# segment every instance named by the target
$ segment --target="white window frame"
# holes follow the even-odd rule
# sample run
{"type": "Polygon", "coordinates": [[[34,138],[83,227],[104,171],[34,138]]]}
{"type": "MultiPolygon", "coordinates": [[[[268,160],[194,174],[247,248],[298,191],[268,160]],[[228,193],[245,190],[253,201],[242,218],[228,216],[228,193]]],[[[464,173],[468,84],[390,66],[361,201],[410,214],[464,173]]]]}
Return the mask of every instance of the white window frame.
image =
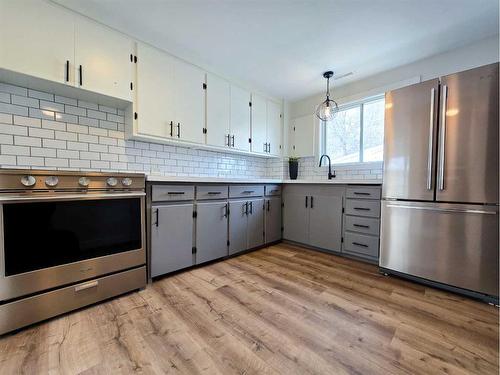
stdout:
{"type": "MultiPolygon", "coordinates": [[[[356,107],[360,107],[360,134],[359,151],[360,161],[356,162],[336,163],[332,161],[332,165],[343,167],[363,167],[377,165],[381,165],[383,162],[383,160],[377,161],[363,161],[364,151],[364,146],[363,133],[364,129],[363,114],[363,106],[366,104],[376,100],[385,99],[385,94],[380,94],[365,98],[356,101],[343,104],[339,106],[339,111],[343,110],[347,110],[356,107]]],[[[320,134],[319,151],[318,160],[319,162],[319,158],[322,154],[326,154],[326,125],[325,121],[320,121],[320,134]]]]}

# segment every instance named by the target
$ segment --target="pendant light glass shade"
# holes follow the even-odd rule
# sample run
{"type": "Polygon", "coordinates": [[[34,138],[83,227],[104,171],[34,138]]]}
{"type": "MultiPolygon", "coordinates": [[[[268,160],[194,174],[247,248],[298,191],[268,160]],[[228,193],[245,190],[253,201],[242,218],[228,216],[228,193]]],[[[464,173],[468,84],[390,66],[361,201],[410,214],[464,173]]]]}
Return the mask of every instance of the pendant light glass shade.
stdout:
{"type": "Polygon", "coordinates": [[[330,99],[329,84],[329,80],[333,75],[333,71],[328,71],[323,74],[323,77],[327,79],[327,83],[326,98],[322,103],[320,103],[316,109],[316,115],[320,120],[325,121],[329,121],[334,118],[338,111],[338,105],[334,100],[330,99]]]}

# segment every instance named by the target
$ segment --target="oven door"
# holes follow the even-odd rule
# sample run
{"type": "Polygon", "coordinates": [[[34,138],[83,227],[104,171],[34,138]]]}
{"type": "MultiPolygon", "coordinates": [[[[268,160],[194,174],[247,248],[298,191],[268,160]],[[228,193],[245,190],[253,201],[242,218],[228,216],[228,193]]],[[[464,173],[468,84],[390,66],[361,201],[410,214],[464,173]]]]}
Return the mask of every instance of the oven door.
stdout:
{"type": "Polygon", "coordinates": [[[0,302],[103,275],[145,264],[144,227],[144,192],[127,192],[125,193],[90,193],[60,194],[53,196],[0,196],[0,302]]]}

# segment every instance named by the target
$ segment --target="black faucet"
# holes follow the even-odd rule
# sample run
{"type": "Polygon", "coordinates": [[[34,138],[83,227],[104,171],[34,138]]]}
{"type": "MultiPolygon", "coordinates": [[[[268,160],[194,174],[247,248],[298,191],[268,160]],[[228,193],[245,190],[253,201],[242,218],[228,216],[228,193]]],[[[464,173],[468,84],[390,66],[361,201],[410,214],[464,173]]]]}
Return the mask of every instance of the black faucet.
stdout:
{"type": "Polygon", "coordinates": [[[328,178],[329,180],[336,177],[335,172],[335,170],[332,175],[331,166],[331,160],[329,156],[325,154],[323,154],[320,158],[319,163],[319,167],[321,167],[322,161],[325,156],[328,160],[329,166],[328,164],[329,169],[328,174],[328,178]]]}

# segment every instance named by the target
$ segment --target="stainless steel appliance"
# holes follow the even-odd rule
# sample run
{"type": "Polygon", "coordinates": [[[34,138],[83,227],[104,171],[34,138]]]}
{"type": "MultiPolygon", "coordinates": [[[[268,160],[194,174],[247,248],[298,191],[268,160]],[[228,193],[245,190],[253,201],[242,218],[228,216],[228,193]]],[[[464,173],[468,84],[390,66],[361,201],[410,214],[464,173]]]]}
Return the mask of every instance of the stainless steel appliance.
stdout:
{"type": "Polygon", "coordinates": [[[144,287],[146,282],[144,221],[145,189],[145,178],[142,174],[97,173],[21,170],[0,170],[0,334],[132,290],[144,287]]]}
{"type": "Polygon", "coordinates": [[[499,112],[499,64],[490,65],[446,76],[386,93],[383,198],[381,216],[381,233],[380,266],[382,271],[405,276],[497,303],[499,292],[499,236],[499,112]]]}

